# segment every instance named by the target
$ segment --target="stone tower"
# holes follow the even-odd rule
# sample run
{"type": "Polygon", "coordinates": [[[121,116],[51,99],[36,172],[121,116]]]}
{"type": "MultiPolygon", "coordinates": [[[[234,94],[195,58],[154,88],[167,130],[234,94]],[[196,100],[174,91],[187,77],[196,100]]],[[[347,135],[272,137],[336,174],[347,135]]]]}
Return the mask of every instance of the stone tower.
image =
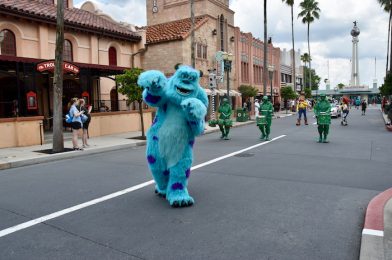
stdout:
{"type": "MultiPolygon", "coordinates": [[[[146,0],[147,26],[185,19],[190,17],[190,0],[146,0]]],[[[194,4],[195,16],[208,15],[214,18],[218,16],[223,14],[228,24],[234,26],[234,12],[229,9],[229,0],[195,0],[194,4]]]]}

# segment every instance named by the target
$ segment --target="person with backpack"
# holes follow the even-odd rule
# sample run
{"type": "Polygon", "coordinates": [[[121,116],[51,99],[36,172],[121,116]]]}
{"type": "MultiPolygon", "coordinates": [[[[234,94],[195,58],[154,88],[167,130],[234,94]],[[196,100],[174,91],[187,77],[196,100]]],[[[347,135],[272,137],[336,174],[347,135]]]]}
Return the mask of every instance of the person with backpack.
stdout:
{"type": "Polygon", "coordinates": [[[85,111],[79,111],[77,107],[78,106],[80,105],[79,100],[78,98],[72,98],[70,102],[69,117],[70,117],[72,132],[72,140],[73,148],[75,151],[82,150],[84,150],[78,146],[78,137],[80,130],[83,126],[81,115],[83,115],[85,111]]]}
{"type": "Polygon", "coordinates": [[[79,105],[80,103],[79,111],[83,111],[85,113],[81,115],[82,121],[83,127],[82,125],[83,131],[82,140],[83,144],[83,148],[85,148],[89,146],[88,142],[87,144],[88,136],[88,131],[89,125],[91,121],[91,114],[92,106],[87,107],[84,99],[79,99],[79,105]]]}
{"type": "Polygon", "coordinates": [[[367,107],[367,103],[366,100],[362,100],[361,104],[362,112],[363,117],[364,116],[366,112],[367,107]]]}

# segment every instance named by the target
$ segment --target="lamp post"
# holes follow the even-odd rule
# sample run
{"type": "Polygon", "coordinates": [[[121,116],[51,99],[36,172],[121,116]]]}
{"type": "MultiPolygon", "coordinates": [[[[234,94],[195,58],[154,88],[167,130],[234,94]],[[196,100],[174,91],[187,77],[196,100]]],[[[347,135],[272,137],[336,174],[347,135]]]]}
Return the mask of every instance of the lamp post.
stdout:
{"type": "Polygon", "coordinates": [[[274,105],[273,94],[273,82],[272,84],[274,69],[275,69],[274,65],[269,65],[268,67],[270,82],[270,91],[271,97],[271,101],[274,105]]]}
{"type": "Polygon", "coordinates": [[[0,31],[0,56],[1,54],[1,47],[3,40],[4,42],[5,35],[4,31],[0,31]]]}
{"type": "Polygon", "coordinates": [[[229,101],[229,104],[232,105],[231,103],[230,94],[230,73],[232,68],[233,54],[225,52],[222,55],[224,63],[224,71],[226,72],[227,76],[227,97],[229,101]]]}

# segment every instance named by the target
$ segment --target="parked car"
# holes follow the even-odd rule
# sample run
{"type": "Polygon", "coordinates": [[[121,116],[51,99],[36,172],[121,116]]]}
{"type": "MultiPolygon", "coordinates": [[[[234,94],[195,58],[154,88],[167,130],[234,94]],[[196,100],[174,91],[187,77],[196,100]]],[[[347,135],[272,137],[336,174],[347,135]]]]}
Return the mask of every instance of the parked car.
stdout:
{"type": "Polygon", "coordinates": [[[331,117],[335,117],[336,118],[341,117],[342,113],[341,108],[339,105],[332,104],[331,109],[331,117]]]}

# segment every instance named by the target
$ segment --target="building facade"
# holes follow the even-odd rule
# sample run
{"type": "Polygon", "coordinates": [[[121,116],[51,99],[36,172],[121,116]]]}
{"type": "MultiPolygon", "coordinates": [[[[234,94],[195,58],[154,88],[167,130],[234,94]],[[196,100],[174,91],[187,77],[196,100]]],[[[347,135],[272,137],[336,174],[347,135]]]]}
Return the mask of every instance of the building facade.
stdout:
{"type": "Polygon", "coordinates": [[[284,49],[280,51],[281,61],[280,67],[281,69],[281,86],[284,87],[289,86],[296,90],[297,91],[299,91],[303,90],[304,85],[303,84],[303,66],[301,66],[301,50],[295,51],[296,78],[293,75],[293,51],[292,49],[288,51],[284,49]]]}
{"type": "MultiPolygon", "coordinates": [[[[46,130],[50,130],[53,107],[53,76],[56,36],[56,0],[0,0],[0,31],[2,36],[0,48],[0,123],[0,130],[16,132],[17,121],[36,119],[36,123],[40,122],[46,130]],[[6,124],[1,124],[1,118],[6,124]]],[[[144,47],[145,39],[142,32],[138,32],[131,26],[116,22],[108,16],[98,11],[92,2],[86,2],[81,9],[74,8],[72,0],[66,0],[64,10],[65,23],[64,62],[63,112],[67,113],[69,100],[73,97],[84,97],[89,105],[93,105],[93,112],[112,111],[112,119],[116,122],[114,112],[122,109],[125,104],[124,97],[118,95],[114,75],[123,73],[124,69],[142,65],[138,54],[144,47]]],[[[92,121],[90,136],[109,134],[113,131],[97,123],[103,120],[97,118],[102,115],[96,114],[97,120],[92,121]]],[[[15,141],[13,145],[5,140],[0,140],[0,147],[31,145],[31,142],[15,141]]],[[[31,140],[36,140],[40,130],[24,131],[27,136],[31,132],[35,137],[31,140]]],[[[133,124],[138,128],[137,116],[133,124]]],[[[129,131],[127,126],[123,131],[129,131]]]]}

